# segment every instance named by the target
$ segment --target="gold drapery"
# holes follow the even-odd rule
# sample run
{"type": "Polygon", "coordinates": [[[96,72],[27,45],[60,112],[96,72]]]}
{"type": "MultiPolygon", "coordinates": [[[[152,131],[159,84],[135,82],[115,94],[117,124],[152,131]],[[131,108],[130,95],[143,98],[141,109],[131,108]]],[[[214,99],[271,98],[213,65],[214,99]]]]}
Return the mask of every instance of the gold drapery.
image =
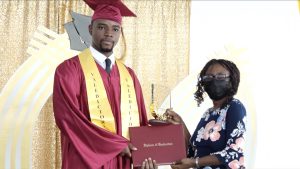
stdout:
{"type": "MultiPolygon", "coordinates": [[[[126,53],[125,62],[134,69],[142,85],[146,106],[150,105],[151,93],[151,84],[154,83],[156,87],[155,95],[158,105],[162,102],[164,98],[173,87],[188,74],[189,48],[189,36],[190,0],[150,0],[144,1],[124,0],[128,7],[137,14],[138,18],[124,18],[123,22],[123,26],[126,42],[126,53]]],[[[29,42],[38,25],[42,25],[58,33],[64,33],[63,24],[71,20],[69,13],[70,10],[83,14],[90,15],[92,12],[83,1],[75,0],[47,0],[41,1],[15,0],[7,1],[0,1],[0,49],[1,61],[0,86],[1,92],[7,81],[29,56],[26,52],[29,42]]],[[[32,153],[32,161],[25,164],[21,163],[21,168],[29,168],[30,164],[34,168],[60,168],[61,157],[60,154],[60,148],[59,131],[56,127],[53,116],[51,97],[44,106],[34,126],[32,145],[31,149],[32,153]]],[[[12,162],[15,157],[11,157],[11,168],[15,168],[15,162],[12,162]]],[[[4,156],[4,150],[0,150],[0,157],[4,156]]],[[[124,47],[122,41],[119,46],[124,47]]],[[[4,164],[0,164],[1,169],[4,164]]],[[[12,155],[16,154],[12,151],[12,155]]]]}

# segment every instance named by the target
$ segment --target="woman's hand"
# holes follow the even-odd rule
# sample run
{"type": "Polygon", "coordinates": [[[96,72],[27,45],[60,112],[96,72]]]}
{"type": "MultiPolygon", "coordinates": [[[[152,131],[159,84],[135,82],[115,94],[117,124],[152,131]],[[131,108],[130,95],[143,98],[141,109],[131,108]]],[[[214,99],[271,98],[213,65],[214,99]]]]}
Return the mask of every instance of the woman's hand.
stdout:
{"type": "Polygon", "coordinates": [[[167,121],[170,123],[175,124],[182,124],[184,123],[181,117],[175,112],[171,109],[167,109],[164,115],[167,117],[167,121]]]}
{"type": "Polygon", "coordinates": [[[149,159],[146,159],[143,161],[141,169],[156,169],[159,167],[156,165],[156,161],[151,159],[152,158],[147,158],[149,159]]]}
{"type": "Polygon", "coordinates": [[[174,169],[185,169],[194,168],[196,166],[195,161],[194,159],[189,158],[185,158],[181,160],[175,162],[175,164],[171,165],[171,168],[174,169]]]}

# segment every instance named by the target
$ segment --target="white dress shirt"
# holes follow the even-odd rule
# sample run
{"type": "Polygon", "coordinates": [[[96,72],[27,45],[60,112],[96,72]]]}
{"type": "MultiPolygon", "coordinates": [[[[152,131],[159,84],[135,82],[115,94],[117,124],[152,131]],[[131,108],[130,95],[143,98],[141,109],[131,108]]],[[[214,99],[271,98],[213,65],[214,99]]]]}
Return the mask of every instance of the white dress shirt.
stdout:
{"type": "Polygon", "coordinates": [[[115,63],[115,57],[113,53],[108,57],[107,57],[101,53],[91,46],[89,47],[91,48],[89,48],[91,52],[92,55],[97,63],[104,69],[106,68],[106,66],[105,59],[108,58],[111,60],[111,64],[110,69],[112,69],[112,67],[115,63]]]}

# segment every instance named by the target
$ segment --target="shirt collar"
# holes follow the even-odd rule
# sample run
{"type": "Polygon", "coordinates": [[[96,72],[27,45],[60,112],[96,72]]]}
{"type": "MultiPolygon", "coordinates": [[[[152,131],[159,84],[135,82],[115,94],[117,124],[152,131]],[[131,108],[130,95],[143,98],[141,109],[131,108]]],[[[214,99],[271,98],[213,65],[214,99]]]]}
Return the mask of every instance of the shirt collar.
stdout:
{"type": "MultiPolygon", "coordinates": [[[[95,49],[94,47],[90,46],[90,50],[92,55],[98,64],[102,65],[101,66],[105,68],[105,60],[107,57],[95,49]]],[[[110,59],[112,64],[111,65],[111,66],[115,64],[115,57],[113,52],[108,58],[110,59]]]]}

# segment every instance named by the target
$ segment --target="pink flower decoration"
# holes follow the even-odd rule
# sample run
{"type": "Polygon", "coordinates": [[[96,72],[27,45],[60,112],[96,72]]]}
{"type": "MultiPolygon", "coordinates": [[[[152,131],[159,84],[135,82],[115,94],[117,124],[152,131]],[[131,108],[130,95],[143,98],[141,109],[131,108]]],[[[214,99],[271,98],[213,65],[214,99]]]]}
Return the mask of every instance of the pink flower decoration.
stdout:
{"type": "Polygon", "coordinates": [[[242,167],[243,165],[244,167],[244,157],[241,157],[238,162],[238,160],[234,160],[229,163],[228,166],[232,169],[238,169],[242,167]]]}
{"type": "Polygon", "coordinates": [[[220,135],[219,131],[221,130],[221,125],[217,123],[216,125],[215,121],[210,121],[210,122],[206,124],[204,131],[203,138],[206,140],[210,139],[210,140],[214,142],[215,141],[219,140],[220,136],[220,135]]]}
{"type": "Polygon", "coordinates": [[[234,160],[232,161],[227,165],[232,169],[239,169],[240,168],[239,161],[238,160],[234,160]]]}
{"type": "Polygon", "coordinates": [[[235,144],[231,144],[230,147],[235,150],[237,151],[240,147],[241,150],[243,150],[245,145],[245,141],[243,137],[240,137],[235,140],[235,144]]]}
{"type": "Polygon", "coordinates": [[[239,160],[240,165],[243,166],[244,166],[244,157],[241,157],[239,160]]]}

